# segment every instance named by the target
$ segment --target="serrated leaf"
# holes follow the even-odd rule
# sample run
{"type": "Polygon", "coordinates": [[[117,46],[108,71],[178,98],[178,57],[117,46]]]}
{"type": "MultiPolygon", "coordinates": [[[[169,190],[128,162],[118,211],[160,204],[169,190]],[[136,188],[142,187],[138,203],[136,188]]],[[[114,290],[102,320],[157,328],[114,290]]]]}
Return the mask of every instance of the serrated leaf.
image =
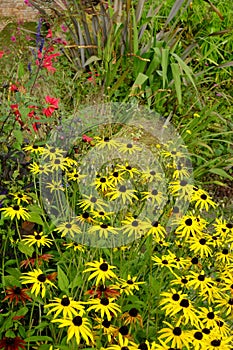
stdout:
{"type": "Polygon", "coordinates": [[[22,242],[20,242],[19,241],[18,246],[19,251],[26,255],[27,255],[31,257],[34,251],[34,248],[31,246],[25,244],[22,242]]]}
{"type": "Polygon", "coordinates": [[[66,292],[68,289],[69,285],[69,281],[66,275],[62,269],[61,269],[59,265],[58,266],[58,276],[57,274],[58,281],[58,285],[61,290],[66,292]]]}

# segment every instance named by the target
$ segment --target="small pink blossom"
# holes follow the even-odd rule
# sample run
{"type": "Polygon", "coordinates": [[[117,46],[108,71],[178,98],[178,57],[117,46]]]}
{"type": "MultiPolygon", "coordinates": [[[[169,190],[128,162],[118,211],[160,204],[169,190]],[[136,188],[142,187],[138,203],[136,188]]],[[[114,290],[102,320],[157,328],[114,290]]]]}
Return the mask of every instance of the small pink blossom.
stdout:
{"type": "Polygon", "coordinates": [[[24,0],[24,3],[28,6],[30,7],[31,5],[29,1],[30,0],[24,0]]]}
{"type": "Polygon", "coordinates": [[[13,37],[12,35],[10,39],[12,42],[16,42],[16,38],[13,34],[13,37]]]}
{"type": "Polygon", "coordinates": [[[2,58],[4,54],[4,51],[0,51],[0,58],[2,58]]]}
{"type": "Polygon", "coordinates": [[[63,32],[67,32],[68,30],[68,28],[63,24],[62,23],[61,28],[63,32]]]}

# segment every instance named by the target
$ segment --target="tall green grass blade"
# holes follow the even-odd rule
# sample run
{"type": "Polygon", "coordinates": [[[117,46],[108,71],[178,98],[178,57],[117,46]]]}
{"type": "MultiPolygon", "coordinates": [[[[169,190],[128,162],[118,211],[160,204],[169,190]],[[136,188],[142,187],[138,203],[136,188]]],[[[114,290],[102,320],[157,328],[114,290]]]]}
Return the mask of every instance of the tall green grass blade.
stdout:
{"type": "Polygon", "coordinates": [[[182,102],[182,98],[181,87],[180,70],[179,65],[176,63],[171,63],[172,74],[173,76],[175,86],[178,102],[180,105],[182,102]]]}
{"type": "Polygon", "coordinates": [[[168,79],[167,78],[167,73],[169,61],[169,49],[166,49],[162,48],[161,64],[162,68],[162,76],[163,84],[163,88],[164,90],[167,84],[168,79]]]}
{"type": "Polygon", "coordinates": [[[192,74],[193,74],[191,70],[186,64],[177,54],[173,53],[172,54],[172,55],[176,60],[180,66],[180,67],[185,73],[197,92],[198,92],[196,85],[193,79],[192,74]]]}

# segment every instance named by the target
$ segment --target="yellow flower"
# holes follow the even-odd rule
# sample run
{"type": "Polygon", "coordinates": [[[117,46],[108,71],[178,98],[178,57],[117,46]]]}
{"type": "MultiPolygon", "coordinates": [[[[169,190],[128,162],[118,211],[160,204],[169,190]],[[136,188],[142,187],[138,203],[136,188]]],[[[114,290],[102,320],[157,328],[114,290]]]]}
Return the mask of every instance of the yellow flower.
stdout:
{"type": "Polygon", "coordinates": [[[93,310],[96,312],[100,312],[101,316],[101,318],[104,318],[106,316],[108,321],[110,321],[112,317],[112,315],[113,313],[116,317],[118,312],[121,312],[121,310],[120,306],[112,302],[116,299],[112,298],[107,298],[105,297],[100,299],[98,298],[90,300],[87,304],[91,304],[91,305],[87,310],[87,312],[93,310]]]}
{"type": "Polygon", "coordinates": [[[23,208],[18,205],[14,205],[14,206],[6,208],[1,208],[0,211],[3,211],[3,215],[6,217],[10,217],[11,221],[12,220],[16,217],[18,220],[22,218],[22,219],[26,221],[27,220],[30,218],[30,214],[28,212],[26,208],[23,208]]]}
{"type": "Polygon", "coordinates": [[[111,270],[117,267],[113,266],[110,265],[101,258],[100,257],[100,261],[97,261],[86,263],[87,266],[91,266],[82,272],[92,272],[88,279],[88,281],[96,277],[97,277],[96,282],[96,287],[102,280],[102,282],[105,286],[105,283],[106,279],[111,280],[112,278],[116,278],[116,274],[111,270]]]}
{"type": "Polygon", "coordinates": [[[46,276],[42,271],[41,269],[35,269],[31,272],[25,273],[19,278],[23,281],[20,283],[25,284],[33,284],[31,291],[31,293],[35,293],[36,296],[41,292],[42,297],[45,297],[46,290],[46,286],[44,285],[48,284],[56,288],[56,287],[46,276]]]}
{"type": "Polygon", "coordinates": [[[52,240],[47,238],[48,236],[43,234],[43,232],[40,233],[34,232],[34,235],[27,235],[27,238],[22,239],[22,242],[24,242],[28,245],[31,246],[35,244],[36,244],[38,248],[41,246],[46,246],[50,247],[51,246],[53,242],[52,240]]]}
{"type": "Polygon", "coordinates": [[[44,150],[44,147],[43,147],[36,145],[27,145],[29,146],[25,146],[23,149],[23,150],[28,151],[32,153],[38,154],[42,154],[44,150]]]}
{"type": "Polygon", "coordinates": [[[139,286],[140,284],[144,284],[146,282],[136,282],[137,277],[136,276],[132,277],[130,276],[132,275],[128,275],[127,278],[127,280],[120,278],[119,280],[114,287],[115,288],[119,289],[121,294],[124,292],[125,293],[128,295],[133,295],[133,291],[136,290],[138,291],[139,290],[139,286]]]}
{"type": "Polygon", "coordinates": [[[20,193],[8,193],[13,196],[13,199],[17,201],[17,205],[20,205],[22,200],[22,202],[26,202],[28,204],[30,199],[32,198],[24,194],[20,193]]]}
{"type": "Polygon", "coordinates": [[[53,312],[55,312],[54,317],[55,318],[62,312],[64,318],[72,318],[74,314],[76,316],[78,313],[83,315],[84,311],[84,306],[82,306],[80,302],[74,301],[73,298],[72,298],[65,295],[61,298],[63,299],[58,298],[54,298],[53,303],[46,304],[43,308],[48,308],[52,307],[52,309],[46,314],[48,315],[52,313],[53,312]]]}
{"type": "Polygon", "coordinates": [[[55,319],[50,322],[55,322],[60,323],[59,328],[66,327],[68,327],[67,338],[67,344],[74,336],[78,345],[80,344],[81,338],[82,337],[85,341],[87,345],[90,345],[90,342],[94,343],[93,333],[92,332],[90,327],[90,323],[89,323],[87,318],[85,318],[80,315],[76,315],[75,317],[71,317],[64,319],[55,319]]]}
{"type": "Polygon", "coordinates": [[[60,224],[61,225],[58,225],[56,229],[53,230],[55,231],[59,231],[57,232],[62,233],[61,236],[62,237],[69,235],[72,237],[74,237],[75,234],[80,234],[81,232],[81,231],[75,220],[71,220],[60,224]]]}

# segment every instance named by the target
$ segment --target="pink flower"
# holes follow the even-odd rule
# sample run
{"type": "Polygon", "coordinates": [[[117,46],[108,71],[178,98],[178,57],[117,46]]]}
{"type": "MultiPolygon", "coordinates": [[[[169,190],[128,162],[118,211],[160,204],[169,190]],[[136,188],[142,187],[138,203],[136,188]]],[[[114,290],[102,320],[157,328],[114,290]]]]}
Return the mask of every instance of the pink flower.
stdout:
{"type": "Polygon", "coordinates": [[[10,39],[12,42],[16,42],[16,38],[13,34],[13,37],[12,35],[10,39]]]}
{"type": "Polygon", "coordinates": [[[27,6],[31,6],[30,2],[28,1],[30,0],[24,0],[24,2],[27,6]]]}
{"type": "Polygon", "coordinates": [[[4,51],[0,51],[0,58],[2,58],[4,54],[4,51]]]}
{"type": "Polygon", "coordinates": [[[10,87],[10,91],[14,91],[14,92],[18,91],[18,87],[14,84],[13,83],[10,87]]]}
{"type": "Polygon", "coordinates": [[[88,136],[84,134],[82,137],[83,142],[90,142],[94,139],[93,138],[89,137],[88,136]]]}
{"type": "Polygon", "coordinates": [[[55,97],[47,96],[46,95],[45,99],[48,105],[46,109],[45,107],[43,110],[43,114],[47,116],[48,117],[49,117],[53,114],[54,110],[58,109],[58,105],[59,99],[53,98],[55,97]]]}
{"type": "Polygon", "coordinates": [[[63,32],[67,32],[68,30],[68,28],[63,24],[62,23],[61,28],[63,32]]]}
{"type": "Polygon", "coordinates": [[[46,38],[52,38],[52,30],[50,29],[48,29],[48,35],[47,33],[46,38]]]}

